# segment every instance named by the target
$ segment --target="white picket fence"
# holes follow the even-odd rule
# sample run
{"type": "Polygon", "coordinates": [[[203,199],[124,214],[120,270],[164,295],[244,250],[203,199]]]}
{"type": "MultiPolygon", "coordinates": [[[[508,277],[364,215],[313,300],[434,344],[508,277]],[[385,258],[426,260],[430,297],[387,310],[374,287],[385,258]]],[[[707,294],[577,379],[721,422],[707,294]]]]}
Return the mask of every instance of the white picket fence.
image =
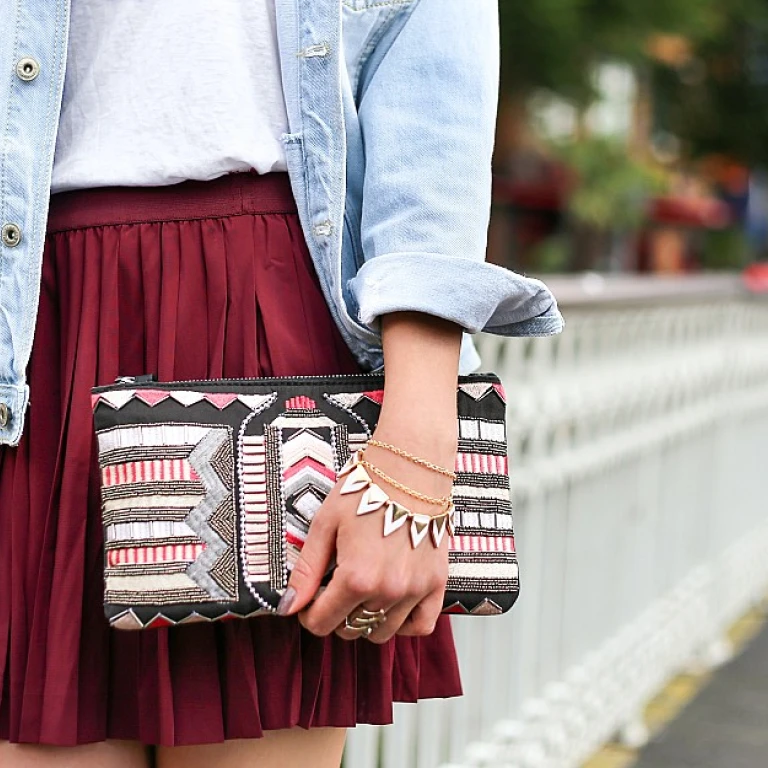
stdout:
{"type": "Polygon", "coordinates": [[[610,284],[557,281],[568,327],[559,338],[523,341],[484,337],[479,340],[486,369],[496,370],[505,382],[509,404],[509,439],[523,595],[510,615],[494,618],[453,618],[466,694],[462,699],[398,706],[394,727],[359,727],[350,733],[344,768],[468,768],[475,765],[513,768],[575,768],[614,735],[638,744],[645,736],[640,715],[646,702],[672,675],[693,665],[712,665],[728,656],[725,628],[766,593],[768,581],[768,304],[741,294],[733,278],[681,281],[622,280],[610,284]]]}

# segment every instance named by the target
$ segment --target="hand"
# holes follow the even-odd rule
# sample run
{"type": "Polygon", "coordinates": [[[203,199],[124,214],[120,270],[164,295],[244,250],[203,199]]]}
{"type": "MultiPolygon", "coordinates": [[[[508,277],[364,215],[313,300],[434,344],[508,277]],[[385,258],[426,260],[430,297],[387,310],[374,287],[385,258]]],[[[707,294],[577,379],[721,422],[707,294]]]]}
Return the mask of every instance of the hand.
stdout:
{"type": "MultiPolygon", "coordinates": [[[[281,608],[284,616],[298,613],[302,624],[315,635],[326,636],[333,632],[346,639],[358,639],[361,633],[345,629],[345,618],[361,606],[372,611],[383,609],[388,617],[367,639],[383,644],[395,635],[429,635],[433,630],[442,608],[448,572],[448,536],[444,536],[439,549],[434,548],[431,540],[424,540],[417,549],[412,549],[408,523],[388,537],[383,536],[383,510],[362,516],[355,514],[362,494],[340,495],[341,479],[316,514],[301,555],[294,567],[281,608]],[[334,555],[337,565],[328,586],[310,605],[334,555]]],[[[382,420],[375,436],[447,467],[453,467],[456,451],[455,420],[454,414],[444,439],[425,446],[418,423],[396,424],[382,420]]],[[[441,497],[450,492],[451,480],[379,448],[369,446],[365,455],[371,462],[406,486],[431,496],[441,497]]],[[[394,500],[416,513],[437,514],[440,510],[392,488],[375,476],[371,478],[394,500]]],[[[434,421],[430,434],[435,434],[434,421]]]]}
{"type": "MultiPolygon", "coordinates": [[[[361,636],[344,628],[345,618],[358,608],[387,611],[387,620],[368,637],[372,642],[384,643],[394,635],[424,635],[432,633],[443,603],[448,571],[448,536],[444,536],[439,550],[425,540],[415,551],[411,546],[407,524],[385,539],[383,535],[383,511],[361,516],[355,515],[361,494],[340,495],[338,483],[316,514],[301,555],[295,566],[279,610],[284,615],[298,614],[303,626],[321,637],[335,631],[344,638],[353,639],[361,636]],[[326,589],[309,606],[334,555],[338,564],[326,589]]],[[[382,339],[386,371],[384,399],[375,437],[449,469],[454,466],[457,447],[456,381],[462,329],[448,321],[415,312],[396,312],[381,317],[382,339]],[[429,397],[414,397],[413,393],[429,393],[429,397]]],[[[404,485],[432,497],[442,497],[450,491],[451,478],[430,471],[377,447],[365,450],[371,462],[404,485]]],[[[386,485],[375,478],[389,496],[415,513],[435,514],[441,512],[386,485]]]]}

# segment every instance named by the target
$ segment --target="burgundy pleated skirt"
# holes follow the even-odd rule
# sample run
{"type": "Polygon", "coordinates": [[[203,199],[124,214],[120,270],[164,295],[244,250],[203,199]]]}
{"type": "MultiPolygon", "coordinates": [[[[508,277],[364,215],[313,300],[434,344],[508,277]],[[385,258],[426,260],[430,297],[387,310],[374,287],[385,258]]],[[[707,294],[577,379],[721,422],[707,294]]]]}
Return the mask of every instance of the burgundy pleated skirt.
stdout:
{"type": "Polygon", "coordinates": [[[286,174],[237,173],[211,181],[145,189],[115,188],[59,193],[52,198],[45,249],[39,315],[29,374],[32,403],[24,436],[18,448],[0,448],[0,740],[69,746],[115,738],[165,745],[190,745],[261,736],[264,730],[391,723],[392,702],[459,695],[461,687],[450,625],[444,618],[429,639],[397,638],[385,646],[312,636],[294,619],[267,618],[130,633],[109,629],[102,611],[102,530],[89,389],[121,376],[155,372],[161,380],[354,372],[359,369],[330,317],[306,247],[286,174]]]}

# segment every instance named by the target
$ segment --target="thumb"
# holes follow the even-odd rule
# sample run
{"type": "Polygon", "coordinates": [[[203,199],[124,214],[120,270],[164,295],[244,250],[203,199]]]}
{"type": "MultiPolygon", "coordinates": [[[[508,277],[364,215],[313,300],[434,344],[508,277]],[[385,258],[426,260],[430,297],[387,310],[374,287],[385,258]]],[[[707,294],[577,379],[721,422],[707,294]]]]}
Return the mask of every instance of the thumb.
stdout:
{"type": "Polygon", "coordinates": [[[320,518],[315,520],[311,526],[301,553],[292,570],[288,585],[278,605],[277,614],[283,616],[294,615],[304,608],[316,595],[324,575],[327,571],[335,551],[336,527],[324,522],[320,518]]]}

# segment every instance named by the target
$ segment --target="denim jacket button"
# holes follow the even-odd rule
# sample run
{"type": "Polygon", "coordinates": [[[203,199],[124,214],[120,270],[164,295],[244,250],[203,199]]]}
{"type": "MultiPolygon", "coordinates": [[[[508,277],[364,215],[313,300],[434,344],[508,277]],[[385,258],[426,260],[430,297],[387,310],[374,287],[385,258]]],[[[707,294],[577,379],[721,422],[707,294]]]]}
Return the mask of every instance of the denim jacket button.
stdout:
{"type": "Polygon", "coordinates": [[[19,226],[13,223],[6,223],[0,231],[0,237],[5,245],[9,247],[15,247],[21,242],[21,230],[19,226]]]}
{"type": "Polygon", "coordinates": [[[306,58],[312,58],[316,57],[323,58],[329,55],[331,50],[329,44],[324,42],[322,43],[309,46],[300,51],[299,56],[306,58]]]}
{"type": "Polygon", "coordinates": [[[16,69],[16,73],[19,78],[24,81],[32,81],[40,74],[40,65],[33,57],[24,57],[17,62],[16,69]]]}
{"type": "Polygon", "coordinates": [[[319,223],[313,227],[313,232],[316,237],[327,237],[331,235],[333,230],[333,225],[331,221],[324,221],[319,223]]]}
{"type": "Polygon", "coordinates": [[[0,428],[5,428],[8,424],[10,420],[11,416],[11,412],[9,407],[4,403],[0,403],[0,428]]]}

